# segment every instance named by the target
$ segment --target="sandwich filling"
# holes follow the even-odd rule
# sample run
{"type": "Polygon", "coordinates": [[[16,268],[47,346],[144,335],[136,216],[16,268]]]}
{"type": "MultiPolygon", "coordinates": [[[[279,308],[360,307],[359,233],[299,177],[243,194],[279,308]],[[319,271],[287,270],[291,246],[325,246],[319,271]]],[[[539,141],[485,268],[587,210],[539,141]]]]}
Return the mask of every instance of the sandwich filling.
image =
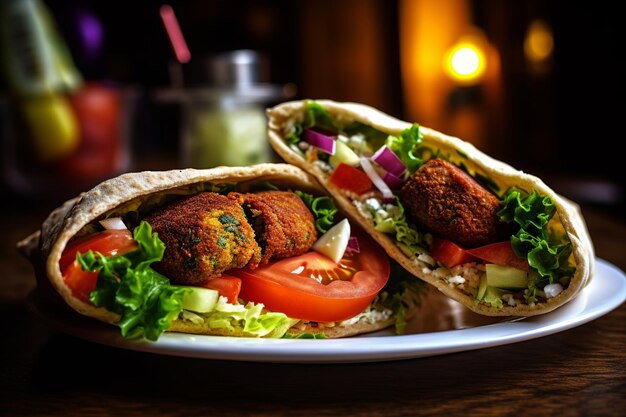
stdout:
{"type": "Polygon", "coordinates": [[[410,309],[418,303],[421,286],[404,273],[391,276],[388,257],[369,236],[353,227],[350,237],[354,244],[344,247],[336,263],[328,257],[328,245],[318,249],[315,244],[325,236],[334,239],[333,230],[338,224],[337,210],[330,198],[289,189],[280,190],[271,184],[258,184],[254,189],[229,183],[205,183],[150,195],[125,203],[85,226],[68,244],[59,263],[63,279],[76,299],[119,315],[117,323],[124,337],[155,340],[175,323],[178,330],[196,333],[256,337],[309,337],[322,338],[340,328],[359,327],[359,332],[375,330],[395,324],[397,332],[402,332],[410,309]]]}
{"type": "Polygon", "coordinates": [[[552,198],[533,188],[525,189],[510,185],[484,173],[459,149],[425,140],[419,125],[414,124],[397,134],[390,134],[341,114],[335,115],[316,102],[307,99],[303,111],[292,114],[277,127],[294,163],[305,166],[322,178],[327,188],[344,196],[373,229],[386,235],[410,261],[419,274],[472,298],[475,304],[501,309],[505,306],[533,306],[547,302],[568,288],[576,266],[572,251],[572,244],[565,231],[552,198]]]}

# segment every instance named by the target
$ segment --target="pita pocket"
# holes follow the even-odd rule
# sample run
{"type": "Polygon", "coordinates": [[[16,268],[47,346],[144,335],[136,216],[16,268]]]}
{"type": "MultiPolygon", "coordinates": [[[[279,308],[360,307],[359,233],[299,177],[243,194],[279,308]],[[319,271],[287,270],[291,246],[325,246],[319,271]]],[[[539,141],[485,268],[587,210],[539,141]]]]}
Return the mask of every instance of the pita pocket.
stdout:
{"type": "Polygon", "coordinates": [[[594,250],[581,212],[575,204],[558,195],[539,178],[525,173],[487,155],[465,141],[416,124],[399,120],[366,105],[325,100],[304,100],[282,103],[268,110],[269,124],[268,131],[270,144],[284,160],[303,169],[318,179],[348,216],[373,236],[399,264],[415,276],[431,284],[449,297],[478,313],[490,316],[531,316],[549,312],[573,299],[592,278],[594,269],[594,250]]]}
{"type": "MultiPolygon", "coordinates": [[[[49,286],[67,305],[80,314],[121,327],[122,336],[155,340],[165,331],[236,337],[343,337],[370,332],[395,325],[399,329],[419,302],[419,288],[408,273],[410,284],[390,286],[390,261],[383,249],[356,225],[351,229],[361,246],[361,252],[346,251],[338,264],[310,248],[338,224],[347,220],[315,179],[297,167],[286,164],[261,164],[255,166],[128,173],[104,182],[54,210],[43,223],[41,229],[18,243],[18,249],[33,262],[40,287],[49,286]],[[274,297],[273,288],[284,289],[284,275],[304,288],[303,293],[315,289],[318,298],[325,302],[332,297],[322,291],[335,291],[335,308],[315,301],[306,314],[294,309],[293,303],[289,314],[269,308],[257,299],[265,290],[268,301],[274,297]],[[288,263],[303,257],[318,266],[315,279],[331,279],[329,270],[344,273],[342,278],[323,284],[307,275],[307,263],[294,266],[288,263]],[[265,281],[257,277],[277,276],[276,269],[281,262],[287,262],[281,283],[265,281]]],[[[283,292],[300,308],[306,304],[289,292],[283,292]]]]}

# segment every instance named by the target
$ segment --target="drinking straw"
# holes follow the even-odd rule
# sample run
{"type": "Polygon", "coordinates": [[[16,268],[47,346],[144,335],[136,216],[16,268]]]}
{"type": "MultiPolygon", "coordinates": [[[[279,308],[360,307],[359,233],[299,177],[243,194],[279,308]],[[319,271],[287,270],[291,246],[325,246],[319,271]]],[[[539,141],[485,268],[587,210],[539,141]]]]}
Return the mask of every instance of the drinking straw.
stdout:
{"type": "Polygon", "coordinates": [[[183,64],[187,63],[191,59],[191,55],[175,14],[171,6],[166,4],[160,7],[160,15],[164,25],[177,59],[179,63],[183,64]]]}

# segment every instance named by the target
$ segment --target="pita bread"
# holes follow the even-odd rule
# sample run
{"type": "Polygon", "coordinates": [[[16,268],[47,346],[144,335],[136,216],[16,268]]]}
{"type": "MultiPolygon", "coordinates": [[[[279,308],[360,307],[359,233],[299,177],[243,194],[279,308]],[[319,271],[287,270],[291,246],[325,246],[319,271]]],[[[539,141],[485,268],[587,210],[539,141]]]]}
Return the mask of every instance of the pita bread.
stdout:
{"type": "MultiPolygon", "coordinates": [[[[120,214],[147,202],[160,200],[164,195],[177,194],[184,195],[198,192],[198,185],[206,183],[220,184],[235,183],[244,190],[247,185],[267,181],[280,188],[299,190],[316,195],[322,195],[327,193],[314,178],[295,166],[284,164],[260,164],[246,167],[221,167],[203,170],[187,169],[155,172],[151,171],[124,174],[106,181],[77,197],[68,201],[52,212],[42,224],[42,228],[17,244],[18,249],[31,260],[38,276],[39,287],[45,288],[50,283],[56,294],[60,295],[66,304],[79,313],[112,324],[118,322],[119,316],[109,311],[84,302],[73,296],[69,287],[65,285],[59,265],[59,261],[64,250],[71,240],[88,232],[90,224],[113,213],[120,214]]],[[[344,337],[373,331],[393,325],[394,319],[386,318],[371,322],[363,320],[353,325],[338,325],[300,322],[287,332],[293,335],[318,332],[321,326],[326,337],[344,337]]],[[[172,322],[168,331],[201,334],[235,336],[252,336],[243,332],[235,333],[208,328],[180,318],[172,322]]]]}
{"type": "MultiPolygon", "coordinates": [[[[463,162],[471,172],[478,172],[496,182],[502,191],[514,186],[529,191],[534,188],[541,195],[548,195],[554,202],[558,211],[553,218],[561,223],[572,245],[572,255],[575,266],[575,271],[567,287],[555,297],[541,300],[532,305],[517,302],[515,306],[506,303],[501,307],[495,307],[476,300],[475,291],[449,281],[450,274],[439,274],[442,270],[422,261],[415,256],[407,256],[390,235],[375,230],[372,221],[362,214],[354,204],[358,197],[351,196],[329,183],[328,178],[330,174],[317,164],[308,162],[301,154],[290,148],[285,139],[293,130],[295,125],[302,123],[305,117],[307,100],[282,103],[268,110],[268,139],[275,151],[287,162],[303,169],[316,177],[335,199],[339,206],[353,221],[357,222],[366,230],[387,250],[388,254],[414,275],[431,284],[448,296],[480,314],[492,316],[533,316],[551,311],[574,298],[593,276],[594,266],[594,250],[583,218],[577,205],[558,195],[540,179],[516,169],[485,154],[466,141],[420,126],[420,131],[423,135],[423,144],[451,156],[453,162],[463,162]],[[460,161],[453,161],[456,156],[460,161]]],[[[358,122],[390,135],[398,135],[413,124],[392,117],[369,106],[357,103],[341,103],[329,100],[314,100],[321,105],[338,125],[343,126],[353,122],[358,122]]]]}

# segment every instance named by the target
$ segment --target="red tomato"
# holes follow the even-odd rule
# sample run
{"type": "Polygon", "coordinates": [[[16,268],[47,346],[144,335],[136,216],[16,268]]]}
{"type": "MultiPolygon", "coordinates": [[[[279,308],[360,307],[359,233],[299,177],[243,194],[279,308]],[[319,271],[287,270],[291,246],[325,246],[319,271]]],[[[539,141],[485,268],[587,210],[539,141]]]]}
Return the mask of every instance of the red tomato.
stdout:
{"type": "Polygon", "coordinates": [[[86,303],[90,303],[89,298],[89,293],[95,289],[97,284],[98,272],[85,272],[77,261],[73,261],[63,272],[64,283],[71,289],[73,296],[86,303]]]}
{"type": "Polygon", "coordinates": [[[106,177],[117,172],[122,157],[121,106],[121,97],[118,89],[97,83],[87,83],[79,90],[68,97],[73,109],[80,123],[81,133],[81,141],[78,150],[64,160],[62,165],[64,174],[69,178],[79,180],[102,178],[106,177]]]}
{"type": "Polygon", "coordinates": [[[373,184],[371,180],[366,173],[356,168],[342,162],[334,169],[329,178],[328,181],[335,186],[341,189],[354,192],[358,194],[362,194],[368,191],[372,188],[373,184]]]}
{"type": "Polygon", "coordinates": [[[341,321],[353,317],[364,310],[388,281],[390,270],[390,263],[387,255],[373,239],[362,232],[358,232],[360,252],[347,252],[338,265],[328,258],[316,252],[308,252],[302,255],[284,259],[252,270],[231,270],[230,273],[242,279],[240,298],[257,303],[262,303],[271,311],[286,313],[289,317],[312,321],[327,322],[341,321]]]}
{"type": "Polygon", "coordinates": [[[450,268],[465,263],[477,260],[464,249],[455,243],[446,239],[434,238],[429,253],[434,259],[440,262],[448,268],[450,268]]]}
{"type": "Polygon", "coordinates": [[[89,302],[89,293],[95,289],[98,275],[98,272],[89,272],[83,271],[80,265],[76,260],[76,252],[85,253],[91,250],[99,252],[106,256],[110,256],[129,252],[137,248],[137,244],[133,239],[130,230],[107,230],[96,234],[89,236],[74,243],[64,251],[59,262],[65,284],[71,289],[74,296],[85,302],[89,302]]]}
{"type": "Polygon", "coordinates": [[[527,271],[529,271],[529,265],[527,259],[519,258],[513,251],[510,240],[486,245],[476,248],[466,250],[466,252],[486,262],[503,266],[508,266],[527,271]]]}
{"type": "Polygon", "coordinates": [[[216,277],[209,280],[203,287],[216,290],[219,292],[220,296],[223,296],[227,298],[229,303],[236,303],[241,289],[241,279],[236,277],[224,274],[220,277],[216,277]]]}
{"type": "Polygon", "coordinates": [[[62,271],[72,263],[76,258],[76,252],[85,253],[91,250],[99,252],[107,256],[114,255],[118,253],[126,253],[137,248],[137,244],[134,240],[132,234],[129,230],[106,230],[102,232],[88,236],[71,243],[71,245],[65,249],[60,259],[59,266],[62,271]]]}

